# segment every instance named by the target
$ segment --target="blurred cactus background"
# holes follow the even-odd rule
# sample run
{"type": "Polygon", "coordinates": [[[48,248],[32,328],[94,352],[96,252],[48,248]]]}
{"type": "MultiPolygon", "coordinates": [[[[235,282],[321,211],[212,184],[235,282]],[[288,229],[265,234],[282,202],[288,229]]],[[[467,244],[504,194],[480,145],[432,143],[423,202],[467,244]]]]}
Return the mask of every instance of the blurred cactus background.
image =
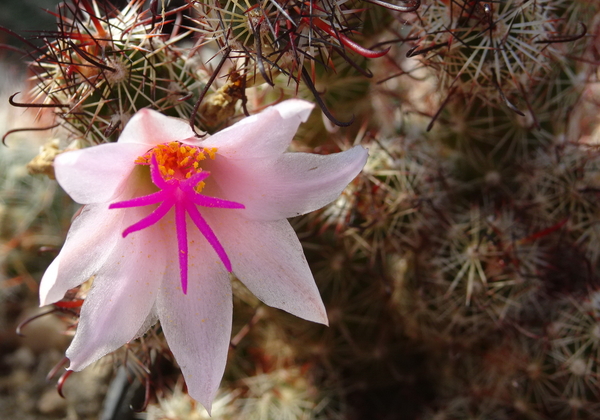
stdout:
{"type": "Polygon", "coordinates": [[[63,352],[77,324],[78,309],[90,285],[79,287],[51,308],[37,309],[37,286],[42,274],[61,245],[76,207],[53,180],[52,158],[62,151],[116,140],[130,117],[144,106],[191,121],[200,135],[217,131],[284,98],[299,97],[318,104],[292,145],[294,150],[327,154],[362,143],[371,155],[364,170],[334,203],[319,211],[293,220],[328,311],[330,327],[318,326],[263,305],[235,279],[234,331],[226,373],[211,415],[216,420],[400,419],[419,420],[600,419],[600,87],[600,2],[584,0],[151,0],[106,1],[100,0],[28,1],[3,4],[0,121],[6,147],[0,147],[0,411],[15,419],[183,420],[209,417],[189,396],[158,324],[143,337],[82,372],[64,376],[63,352]]]}

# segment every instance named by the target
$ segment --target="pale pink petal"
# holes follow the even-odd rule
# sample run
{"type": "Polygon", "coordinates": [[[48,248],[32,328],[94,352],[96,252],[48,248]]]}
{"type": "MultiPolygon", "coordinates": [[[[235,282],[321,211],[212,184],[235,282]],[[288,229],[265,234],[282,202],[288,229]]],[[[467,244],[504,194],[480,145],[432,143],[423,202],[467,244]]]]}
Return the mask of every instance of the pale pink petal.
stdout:
{"type": "Polygon", "coordinates": [[[133,340],[138,338],[142,336],[153,326],[159,321],[158,316],[156,309],[156,300],[154,305],[151,309],[149,314],[144,322],[134,337],[133,340]]]}
{"type": "Polygon", "coordinates": [[[112,253],[117,243],[121,238],[121,232],[117,229],[122,225],[123,213],[118,211],[108,212],[108,205],[102,204],[84,206],[81,213],[73,222],[61,251],[43,275],[39,288],[41,306],[47,305],[62,299],[66,291],[79,285],[101,270],[112,253]]]}
{"type": "Polygon", "coordinates": [[[278,111],[282,118],[286,119],[291,118],[300,118],[302,122],[306,122],[315,104],[304,100],[296,99],[290,99],[272,106],[271,108],[278,111]]]}
{"type": "Polygon", "coordinates": [[[294,136],[301,122],[306,121],[314,105],[305,101],[293,99],[268,108],[258,114],[246,118],[197,144],[205,148],[216,147],[220,156],[233,159],[254,159],[277,156],[286,151],[294,136]]]}
{"type": "MultiPolygon", "coordinates": [[[[188,220],[190,245],[189,250],[189,283],[186,295],[182,291],[178,275],[164,281],[157,303],[157,309],[162,328],[170,348],[183,373],[190,395],[199,402],[210,412],[211,406],[224,372],[231,335],[232,321],[232,303],[231,286],[229,276],[216,254],[205,239],[188,220]]],[[[177,256],[173,253],[172,259],[166,263],[177,268],[177,256]]]]}
{"type": "Polygon", "coordinates": [[[128,144],[110,143],[79,150],[66,152],[57,156],[54,163],[56,178],[60,185],[71,197],[75,201],[81,204],[101,203],[109,201],[121,194],[135,167],[134,161],[137,157],[147,152],[147,146],[143,144],[128,144]]]}
{"type": "MultiPolygon", "coordinates": [[[[148,319],[152,319],[152,311],[164,278],[178,276],[178,269],[167,264],[171,254],[167,255],[175,246],[174,241],[169,235],[170,225],[165,223],[132,234],[120,240],[99,272],[95,275],[92,287],[85,300],[75,336],[66,354],[71,362],[70,369],[81,370],[101,357],[119,348],[139,335],[142,327],[148,325],[148,319]]],[[[131,214],[136,210],[129,210],[131,214]]]]}
{"type": "Polygon", "coordinates": [[[180,141],[191,138],[196,136],[189,124],[189,121],[177,118],[166,116],[156,111],[146,108],[138,111],[129,121],[123,130],[118,140],[118,144],[131,143],[142,143],[149,149],[159,144],[174,141],[180,141]]]}
{"type": "MultiPolygon", "coordinates": [[[[65,242],[60,252],[43,276],[40,286],[40,300],[42,306],[50,304],[62,299],[66,291],[77,286],[99,272],[111,257],[114,250],[122,240],[122,232],[128,227],[154,210],[154,205],[139,209],[121,209],[109,210],[107,203],[85,205],[72,223],[65,242]]],[[[129,182],[120,196],[123,199],[144,195],[152,191],[154,187],[149,183],[141,183],[129,182]]]]}
{"type": "Polygon", "coordinates": [[[245,205],[244,216],[253,220],[275,220],[289,218],[310,212],[320,208],[335,200],[349,183],[353,180],[365,165],[368,155],[366,150],[359,145],[347,151],[329,155],[321,155],[301,153],[285,153],[275,162],[265,162],[258,160],[241,160],[219,159],[207,163],[205,168],[213,174],[209,180],[219,186],[219,190],[211,191],[208,182],[206,191],[221,198],[233,200],[245,205]]]}
{"type": "Polygon", "coordinates": [[[307,262],[301,245],[295,232],[287,220],[268,221],[250,221],[241,216],[243,210],[230,213],[222,210],[205,209],[203,213],[224,245],[232,264],[233,272],[261,301],[270,306],[275,307],[307,320],[324,324],[328,323],[326,311],[307,262]]]}

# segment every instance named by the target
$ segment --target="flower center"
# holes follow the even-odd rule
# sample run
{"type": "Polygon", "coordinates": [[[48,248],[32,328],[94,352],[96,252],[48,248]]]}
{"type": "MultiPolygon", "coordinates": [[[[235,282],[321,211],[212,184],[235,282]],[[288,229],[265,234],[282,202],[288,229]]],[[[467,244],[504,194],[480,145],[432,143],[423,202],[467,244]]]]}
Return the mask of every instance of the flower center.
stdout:
{"type": "MultiPolygon", "coordinates": [[[[217,152],[217,148],[204,148],[189,146],[176,141],[164,144],[160,144],[136,159],[135,163],[141,165],[151,165],[152,157],[156,158],[157,166],[161,176],[166,182],[175,179],[181,181],[189,178],[201,172],[200,162],[208,157],[214,161],[217,152]]],[[[206,183],[200,181],[196,187],[196,192],[200,192],[206,183]]]]}
{"type": "Polygon", "coordinates": [[[142,207],[154,204],[159,204],[157,208],[149,214],[123,231],[122,236],[125,237],[130,234],[147,228],[162,220],[173,207],[175,211],[175,228],[177,241],[181,283],[183,293],[187,293],[188,277],[188,237],[186,215],[188,216],[214,250],[226,269],[231,272],[232,266],[225,250],[212,230],[196,206],[226,209],[245,209],[244,204],[207,196],[200,193],[204,185],[204,181],[211,173],[201,170],[199,162],[209,157],[214,160],[217,149],[205,149],[198,147],[187,146],[179,142],[171,142],[156,146],[146,153],[135,160],[135,164],[150,166],[151,180],[160,190],[152,194],[110,204],[109,209],[116,209],[142,207]]]}

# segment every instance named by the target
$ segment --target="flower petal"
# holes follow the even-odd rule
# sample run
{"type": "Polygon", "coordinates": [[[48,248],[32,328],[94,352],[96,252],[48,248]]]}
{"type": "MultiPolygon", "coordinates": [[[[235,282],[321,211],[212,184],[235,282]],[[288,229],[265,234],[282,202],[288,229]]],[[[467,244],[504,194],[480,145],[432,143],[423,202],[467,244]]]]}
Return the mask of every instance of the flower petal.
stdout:
{"type": "Polygon", "coordinates": [[[328,324],[326,311],[307,262],[301,245],[295,232],[287,220],[281,220],[265,222],[247,220],[238,213],[230,213],[217,212],[213,209],[205,209],[203,213],[224,245],[231,260],[233,272],[248,288],[254,294],[267,305],[281,309],[294,315],[317,323],[328,324]]]}
{"type": "Polygon", "coordinates": [[[277,156],[286,151],[294,136],[301,122],[305,122],[310,114],[314,104],[301,100],[294,99],[282,102],[274,106],[267,108],[258,114],[243,119],[231,126],[196,144],[205,148],[216,147],[220,156],[233,159],[253,159],[277,156]]]}
{"type": "MultiPolygon", "coordinates": [[[[148,318],[152,319],[152,312],[163,277],[178,277],[178,270],[168,264],[168,253],[174,248],[174,243],[168,231],[171,227],[169,223],[154,226],[121,239],[94,279],[92,287],[85,300],[75,336],[66,353],[71,362],[70,369],[80,370],[107,354],[119,348],[139,335],[141,327],[147,324],[148,318]]],[[[134,209],[129,209],[128,213],[135,213],[134,209]]]]}
{"type": "Polygon", "coordinates": [[[118,144],[129,143],[140,143],[146,145],[146,150],[159,144],[174,141],[180,141],[184,139],[195,138],[196,135],[190,126],[188,121],[182,119],[166,116],[156,111],[147,108],[143,108],[137,112],[129,121],[123,130],[118,140],[118,144]]]}
{"type": "Polygon", "coordinates": [[[47,305],[62,299],[66,291],[79,285],[97,273],[110,257],[117,243],[121,238],[121,232],[117,229],[122,223],[123,213],[118,211],[109,212],[107,206],[102,204],[84,206],[79,214],[74,220],[67,236],[66,241],[59,254],[51,264],[44,274],[39,289],[41,306],[47,305]]]}
{"type": "Polygon", "coordinates": [[[134,162],[137,157],[144,154],[147,150],[147,146],[143,144],[128,144],[110,143],[79,150],[62,153],[56,157],[54,165],[57,180],[63,189],[77,202],[81,204],[86,204],[108,202],[120,194],[125,187],[126,182],[136,166],[134,162]]]}
{"type": "Polygon", "coordinates": [[[213,179],[221,190],[212,194],[222,198],[236,201],[245,205],[244,216],[253,220],[278,220],[297,216],[320,208],[335,200],[349,183],[356,177],[366,163],[368,153],[363,147],[357,146],[347,151],[329,155],[319,155],[303,153],[285,153],[276,162],[265,162],[257,160],[238,160],[222,159],[207,163],[207,169],[214,174],[213,179]]]}
{"type": "MultiPolygon", "coordinates": [[[[182,291],[178,275],[167,278],[163,284],[156,305],[161,325],[168,343],[183,373],[190,395],[197,400],[210,412],[211,406],[224,372],[231,335],[232,321],[232,299],[229,275],[210,246],[198,231],[190,227],[189,234],[190,243],[189,250],[189,285],[186,295],[182,291]]],[[[171,266],[177,267],[177,257],[174,252],[172,259],[166,262],[171,266]]]]}
{"type": "MultiPolygon", "coordinates": [[[[44,275],[40,285],[40,300],[42,306],[53,303],[61,299],[66,291],[82,283],[98,273],[111,257],[114,250],[122,239],[122,232],[133,223],[146,216],[153,210],[155,206],[133,209],[118,209],[110,210],[107,203],[91,204],[82,207],[81,212],[74,220],[69,231],[65,242],[59,254],[52,263],[44,275]]],[[[134,182],[126,182],[122,194],[117,196],[125,200],[152,192],[154,188],[150,183],[134,182]]],[[[133,180],[146,169],[139,167],[132,174],[133,180]]]]}
{"type": "Polygon", "coordinates": [[[134,340],[142,336],[153,326],[159,321],[158,316],[156,309],[156,300],[154,305],[151,309],[149,314],[144,322],[138,331],[135,335],[132,340],[134,340]]]}

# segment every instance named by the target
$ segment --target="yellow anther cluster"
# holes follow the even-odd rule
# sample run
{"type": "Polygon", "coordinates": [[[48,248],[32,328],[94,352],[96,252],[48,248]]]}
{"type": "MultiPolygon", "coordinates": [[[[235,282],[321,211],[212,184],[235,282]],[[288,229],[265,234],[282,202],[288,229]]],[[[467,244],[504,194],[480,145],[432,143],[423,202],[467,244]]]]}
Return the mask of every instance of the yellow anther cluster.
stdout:
{"type": "Polygon", "coordinates": [[[217,148],[205,148],[190,146],[176,141],[156,146],[144,155],[137,158],[135,163],[142,165],[150,165],[153,156],[155,156],[158,168],[164,180],[169,180],[174,178],[181,179],[187,179],[203,170],[200,166],[200,161],[207,159],[205,158],[215,159],[217,148]]]}

